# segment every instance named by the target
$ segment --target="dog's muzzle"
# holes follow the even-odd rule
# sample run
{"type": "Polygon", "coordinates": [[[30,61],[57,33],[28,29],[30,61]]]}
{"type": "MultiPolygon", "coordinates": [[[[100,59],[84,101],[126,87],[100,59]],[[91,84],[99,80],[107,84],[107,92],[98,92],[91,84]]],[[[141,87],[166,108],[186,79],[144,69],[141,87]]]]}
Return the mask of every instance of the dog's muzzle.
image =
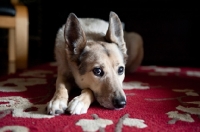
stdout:
{"type": "Polygon", "coordinates": [[[124,108],[126,104],[126,102],[125,98],[115,98],[117,99],[113,99],[112,103],[113,103],[114,108],[119,109],[120,108],[124,108]]]}

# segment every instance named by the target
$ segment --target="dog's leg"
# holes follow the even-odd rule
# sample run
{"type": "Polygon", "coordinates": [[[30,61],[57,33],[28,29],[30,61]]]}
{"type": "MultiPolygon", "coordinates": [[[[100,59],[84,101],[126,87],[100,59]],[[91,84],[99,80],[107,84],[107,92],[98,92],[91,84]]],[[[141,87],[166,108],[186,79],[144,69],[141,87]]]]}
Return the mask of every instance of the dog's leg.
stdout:
{"type": "Polygon", "coordinates": [[[66,80],[64,76],[62,75],[58,75],[58,77],[56,81],[56,91],[53,97],[49,103],[47,105],[47,113],[52,115],[56,115],[63,114],[67,108],[68,97],[68,93],[71,88],[71,87],[68,82],[67,84],[65,81],[66,80]]]}
{"type": "Polygon", "coordinates": [[[70,101],[67,109],[70,113],[71,114],[82,114],[87,113],[87,111],[90,105],[94,100],[94,96],[92,91],[89,89],[84,89],[83,91],[82,89],[81,95],[78,96],[74,98],[70,101]]]}

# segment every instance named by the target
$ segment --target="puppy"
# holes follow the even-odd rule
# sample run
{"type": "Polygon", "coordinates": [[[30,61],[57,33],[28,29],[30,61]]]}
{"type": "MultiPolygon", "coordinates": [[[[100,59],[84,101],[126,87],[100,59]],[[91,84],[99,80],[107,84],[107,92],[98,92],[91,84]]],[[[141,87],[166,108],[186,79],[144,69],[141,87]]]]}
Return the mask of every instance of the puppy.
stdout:
{"type": "Polygon", "coordinates": [[[55,48],[55,54],[58,67],[55,93],[52,99],[47,103],[47,110],[48,114],[55,115],[63,114],[66,110],[71,114],[82,114],[86,113],[91,103],[95,100],[102,106],[109,109],[120,109],[125,107],[126,103],[126,96],[123,90],[123,82],[125,75],[125,66],[127,66],[127,71],[134,72],[139,65],[140,65],[143,58],[143,44],[142,37],[138,34],[133,32],[129,33],[123,31],[122,24],[117,14],[111,11],[109,17],[109,22],[100,19],[92,18],[78,18],[74,13],[70,13],[65,24],[59,30],[56,37],[55,48]],[[82,90],[80,95],[74,98],[68,103],[69,94],[75,85],[76,85],[82,90]],[[127,52],[127,48],[131,50],[127,52]],[[127,53],[129,53],[129,59],[127,53]]]}

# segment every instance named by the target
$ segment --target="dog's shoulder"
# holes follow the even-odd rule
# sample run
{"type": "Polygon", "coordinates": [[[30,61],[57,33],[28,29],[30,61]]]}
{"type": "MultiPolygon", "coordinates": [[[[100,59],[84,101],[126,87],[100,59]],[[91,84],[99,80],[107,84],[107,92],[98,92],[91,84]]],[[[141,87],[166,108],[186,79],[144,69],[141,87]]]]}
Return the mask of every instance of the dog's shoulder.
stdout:
{"type": "Polygon", "coordinates": [[[59,45],[65,44],[64,35],[64,29],[65,25],[63,24],[61,28],[59,28],[59,29],[56,36],[56,46],[59,45]]]}
{"type": "Polygon", "coordinates": [[[96,18],[79,18],[79,21],[81,25],[83,30],[87,33],[89,32],[92,33],[102,33],[106,34],[106,32],[108,28],[108,22],[102,19],[96,18]]]}

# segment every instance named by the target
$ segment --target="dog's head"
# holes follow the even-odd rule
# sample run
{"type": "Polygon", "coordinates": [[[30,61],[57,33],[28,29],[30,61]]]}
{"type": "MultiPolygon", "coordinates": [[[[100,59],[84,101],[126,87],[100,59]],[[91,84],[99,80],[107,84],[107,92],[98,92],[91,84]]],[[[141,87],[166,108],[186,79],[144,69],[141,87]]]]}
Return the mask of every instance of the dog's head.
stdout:
{"type": "Polygon", "coordinates": [[[71,65],[75,80],[79,87],[83,89],[88,88],[92,90],[97,101],[103,106],[107,108],[115,109],[122,108],[126,105],[126,97],[124,92],[122,88],[123,88],[122,83],[124,79],[125,73],[125,66],[127,58],[127,53],[126,45],[124,40],[122,24],[116,13],[110,11],[108,27],[106,34],[96,35],[99,37],[96,41],[89,39],[87,40],[86,34],[83,29],[79,20],[75,14],[71,13],[68,18],[65,27],[64,35],[67,47],[66,51],[68,55],[68,59],[73,62],[71,65]]]}

